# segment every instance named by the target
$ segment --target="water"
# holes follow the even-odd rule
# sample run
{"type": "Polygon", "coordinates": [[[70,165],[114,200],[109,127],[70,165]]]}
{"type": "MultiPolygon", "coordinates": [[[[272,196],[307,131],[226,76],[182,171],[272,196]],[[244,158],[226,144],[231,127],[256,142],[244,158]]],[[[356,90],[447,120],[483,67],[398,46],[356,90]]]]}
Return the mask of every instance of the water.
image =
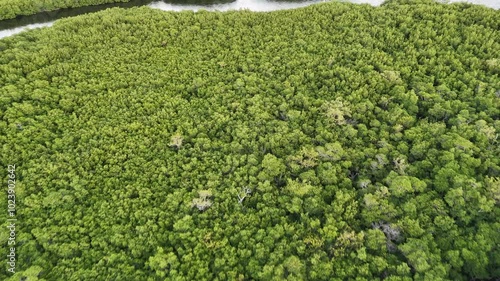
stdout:
{"type": "Polygon", "coordinates": [[[30,24],[23,26],[9,29],[1,30],[0,31],[0,38],[1,38],[13,35],[29,29],[39,28],[44,27],[48,27],[52,25],[54,23],[52,22],[46,22],[44,23],[40,23],[30,24]]]}
{"type": "MultiPolygon", "coordinates": [[[[54,21],[60,18],[74,16],[98,11],[113,7],[121,7],[125,8],[130,7],[147,5],[150,7],[167,11],[177,11],[190,10],[197,11],[202,9],[210,11],[223,11],[245,9],[261,12],[304,7],[325,0],[286,1],[254,0],[188,0],[186,5],[186,0],[170,0],[168,3],[163,1],[141,0],[133,0],[127,3],[120,3],[61,10],[50,12],[46,12],[30,16],[23,16],[15,19],[0,21],[0,39],[9,36],[16,34],[28,29],[47,27],[52,25],[54,21]]],[[[448,0],[449,3],[458,2],[466,2],[484,5],[496,9],[500,9],[500,0],[448,0]]],[[[345,0],[346,2],[359,3],[367,3],[376,6],[382,4],[385,0],[345,0]]]]}
{"type": "Polygon", "coordinates": [[[190,10],[197,11],[201,9],[212,11],[223,11],[245,9],[261,12],[296,8],[303,7],[316,3],[323,1],[321,0],[304,1],[288,2],[282,1],[278,2],[265,0],[238,0],[233,2],[221,4],[207,5],[188,5],[167,3],[162,1],[158,1],[154,2],[149,5],[150,7],[159,9],[167,11],[177,11],[190,10]]]}
{"type": "Polygon", "coordinates": [[[448,2],[452,3],[461,2],[466,2],[475,4],[479,4],[492,8],[496,9],[500,9],[500,0],[471,0],[467,1],[455,0],[451,0],[448,2]]]}
{"type": "Polygon", "coordinates": [[[120,3],[106,4],[95,6],[89,6],[78,8],[62,9],[54,11],[44,12],[28,16],[21,16],[14,19],[4,20],[0,21],[0,39],[9,36],[16,34],[28,29],[38,28],[51,26],[55,20],[62,18],[69,17],[95,12],[109,8],[118,7],[128,8],[130,7],[147,5],[153,2],[152,0],[133,0],[126,3],[120,3]]]}

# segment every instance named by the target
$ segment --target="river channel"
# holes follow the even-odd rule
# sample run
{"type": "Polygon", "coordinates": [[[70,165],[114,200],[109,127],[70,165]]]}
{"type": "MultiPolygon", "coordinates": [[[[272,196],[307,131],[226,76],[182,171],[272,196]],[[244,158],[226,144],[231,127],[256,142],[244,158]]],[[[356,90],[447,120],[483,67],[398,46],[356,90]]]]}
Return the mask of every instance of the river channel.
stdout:
{"type": "MultiPolygon", "coordinates": [[[[55,11],[41,13],[30,16],[21,16],[15,19],[0,21],[0,39],[9,36],[19,33],[27,29],[46,27],[51,26],[55,20],[62,18],[95,12],[114,7],[128,8],[146,5],[150,7],[167,11],[179,11],[188,10],[197,11],[201,9],[211,11],[223,11],[245,9],[262,12],[303,7],[320,2],[324,2],[329,0],[280,1],[262,0],[238,0],[234,1],[228,0],[183,0],[154,1],[148,0],[133,0],[127,3],[118,3],[59,10],[55,11]]],[[[457,2],[466,2],[484,5],[496,9],[500,9],[500,0],[449,0],[448,3],[457,2]]],[[[362,4],[365,3],[377,6],[384,2],[382,0],[348,0],[347,2],[362,4]]]]}

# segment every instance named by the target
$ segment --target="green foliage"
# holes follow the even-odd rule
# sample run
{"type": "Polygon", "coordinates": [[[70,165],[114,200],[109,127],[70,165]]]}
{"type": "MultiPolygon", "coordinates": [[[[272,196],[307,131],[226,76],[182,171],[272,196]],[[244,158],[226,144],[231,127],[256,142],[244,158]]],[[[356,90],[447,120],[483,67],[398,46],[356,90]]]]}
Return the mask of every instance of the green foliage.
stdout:
{"type": "MultiPolygon", "coordinates": [[[[16,250],[19,258],[16,275],[0,272],[1,280],[198,280],[468,280],[499,278],[500,150],[498,135],[500,128],[500,84],[497,61],[500,56],[500,18],[497,10],[466,4],[443,5],[426,1],[391,1],[380,7],[342,3],[324,3],[300,9],[265,13],[241,12],[164,12],[146,8],[114,9],[57,21],[51,28],[33,30],[0,40],[0,147],[0,167],[15,163],[18,230],[16,250]]],[[[2,230],[0,240],[5,245],[9,236],[2,230]]],[[[7,209],[5,196],[0,200],[3,210],[7,209]]],[[[0,220],[5,221],[6,213],[0,211],[0,220]]]]}

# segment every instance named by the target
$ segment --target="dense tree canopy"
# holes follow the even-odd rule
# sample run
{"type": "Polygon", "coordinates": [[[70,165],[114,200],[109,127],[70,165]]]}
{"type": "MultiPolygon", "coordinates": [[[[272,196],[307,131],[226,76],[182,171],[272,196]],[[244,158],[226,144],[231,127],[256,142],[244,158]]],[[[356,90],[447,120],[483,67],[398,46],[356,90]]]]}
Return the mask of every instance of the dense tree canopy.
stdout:
{"type": "MultiPolygon", "coordinates": [[[[58,21],[50,28],[34,30],[0,40],[0,133],[2,178],[6,178],[7,164],[17,164],[17,246],[19,261],[16,275],[1,271],[0,278],[44,280],[464,280],[500,278],[500,145],[500,11],[468,4],[408,4],[392,1],[380,7],[342,3],[326,3],[299,9],[267,13],[241,12],[163,12],[147,8],[115,9],[58,21]]],[[[0,231],[0,244],[6,244],[8,232],[0,231]]],[[[0,205],[6,210],[7,199],[2,199],[0,205]]]]}

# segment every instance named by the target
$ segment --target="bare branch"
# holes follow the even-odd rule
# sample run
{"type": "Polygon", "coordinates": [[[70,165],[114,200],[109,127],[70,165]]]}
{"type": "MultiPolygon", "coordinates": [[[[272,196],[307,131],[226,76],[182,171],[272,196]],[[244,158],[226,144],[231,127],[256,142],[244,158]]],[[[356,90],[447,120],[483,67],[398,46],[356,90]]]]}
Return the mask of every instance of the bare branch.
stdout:
{"type": "Polygon", "coordinates": [[[247,195],[251,194],[251,189],[247,187],[243,187],[240,193],[239,195],[238,193],[238,203],[242,204],[243,200],[247,197],[247,195]],[[243,195],[240,194],[243,193],[243,195]]]}

